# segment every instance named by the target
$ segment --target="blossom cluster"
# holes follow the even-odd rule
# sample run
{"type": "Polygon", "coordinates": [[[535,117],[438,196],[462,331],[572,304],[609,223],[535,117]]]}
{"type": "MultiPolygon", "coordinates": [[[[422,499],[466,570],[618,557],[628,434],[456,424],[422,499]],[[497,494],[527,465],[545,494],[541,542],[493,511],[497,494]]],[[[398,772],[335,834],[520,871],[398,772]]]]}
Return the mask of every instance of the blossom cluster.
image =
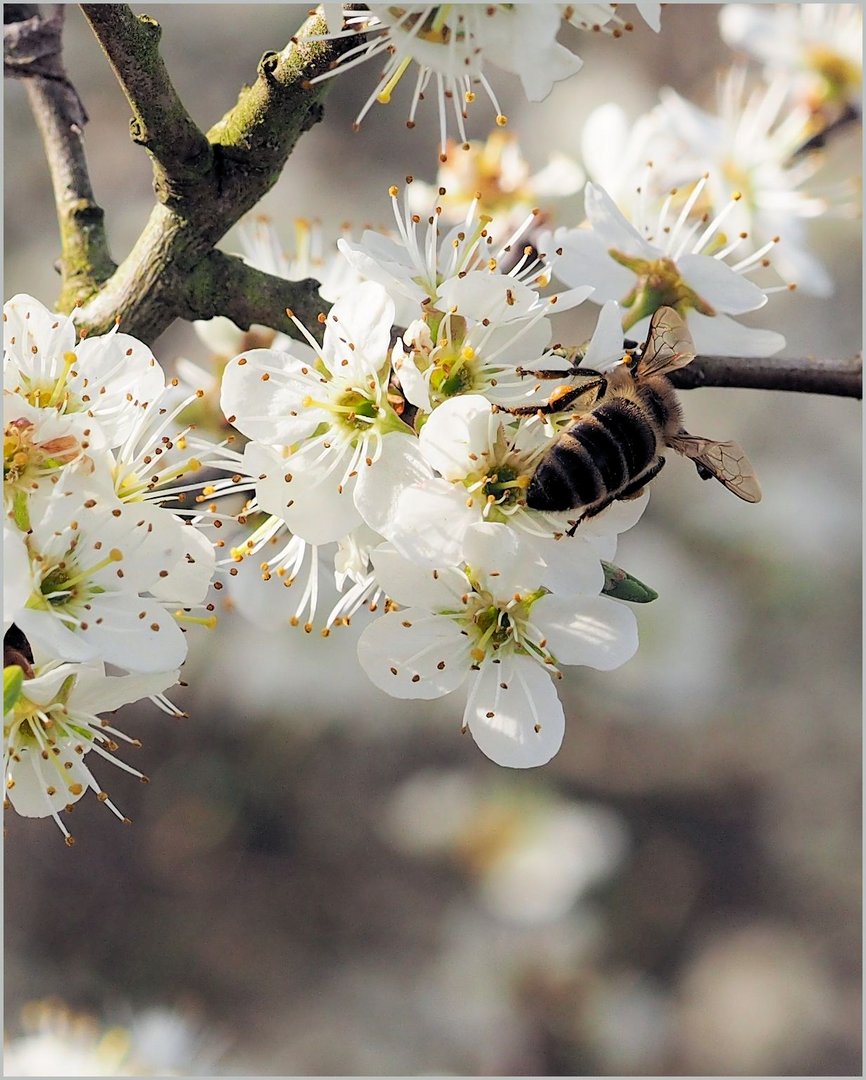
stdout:
{"type": "Polygon", "coordinates": [[[587,172],[640,231],[665,199],[674,214],[687,205],[694,183],[703,178],[699,199],[690,209],[724,221],[724,228],[707,237],[718,250],[737,251],[743,268],[759,269],[771,252],[774,267],[784,283],[824,298],[834,291],[827,269],[811,248],[808,224],[830,213],[853,214],[860,188],[850,181],[818,182],[826,163],[826,134],[845,122],[858,118],[862,79],[862,10],[855,4],[802,4],[758,7],[730,3],[722,7],[719,20],[721,36],[735,51],[732,64],[717,73],[715,105],[702,107],[668,87],[661,89],[658,104],[629,123],[622,107],[610,102],[590,113],[582,132],[582,158],[587,172]]]}
{"type": "MultiPolygon", "coordinates": [[[[376,685],[395,697],[429,699],[467,688],[463,727],[490,758],[514,768],[541,765],[556,753],[563,738],[564,716],[555,685],[565,664],[609,670],[629,659],[638,645],[632,608],[611,594],[611,569],[619,533],[636,524],[647,496],[612,502],[598,514],[536,509],[526,501],[533,476],[575,413],[546,408],[548,378],[566,389],[579,375],[572,350],[554,346],[554,318],[587,299],[603,303],[596,331],[582,352],[584,368],[596,372],[618,367],[624,360],[624,329],[647,322],[657,306],[671,305],[719,352],[734,332],[757,352],[766,349],[770,332],[747,330],[728,315],[763,305],[767,296],[722,257],[702,253],[701,237],[677,261],[624,220],[603,190],[587,185],[590,227],[549,238],[556,248],[522,243],[535,214],[509,235],[494,236],[490,220],[472,200],[462,220],[449,228],[442,223],[444,190],[422,217],[409,184],[390,190],[396,228],[337,241],[341,256],[361,280],[344,288],[314,333],[296,319],[297,340],[282,337],[268,348],[244,348],[225,367],[220,390],[224,417],[248,441],[241,452],[224,449],[223,466],[234,475],[210,488],[209,497],[246,490],[252,497],[242,516],[251,524],[231,552],[238,564],[231,595],[240,610],[253,611],[251,562],[266,580],[289,586],[289,621],[328,633],[366,606],[375,614],[358,639],[359,662],[376,685]],[[623,305],[660,261],[669,277],[667,292],[655,283],[655,308],[643,296],[637,317],[623,305]],[[338,592],[318,616],[330,580],[338,592]],[[334,573],[321,580],[324,558],[333,558],[334,573]],[[572,282],[564,292],[552,290],[555,277],[572,282]]],[[[666,233],[668,245],[680,243],[680,231],[666,233]]]]}
{"type": "MultiPolygon", "coordinates": [[[[800,227],[828,203],[803,187],[819,166],[809,142],[844,113],[858,72],[840,39],[851,28],[840,16],[808,17],[824,31],[820,64],[803,46],[797,71],[780,69],[759,16],[728,5],[721,18],[725,38],[761,58],[771,73],[757,78],[741,66],[722,78],[716,115],[664,90],[658,107],[630,126],[615,105],[605,105],[585,122],[582,166],[559,153],[535,176],[510,137],[486,72],[488,63],[519,75],[530,100],[539,100],[582,63],[557,38],[564,24],[620,35],[627,28],[615,5],[324,5],[329,36],[359,38],[324,79],[380,54],[386,67],[358,119],[417,65],[409,122],[429,85],[436,86],[442,152],[437,183],[390,187],[394,227],[338,237],[300,222],[296,256],[289,260],[263,220],[242,235],[248,264],[282,278],[318,277],[323,310],[312,326],[290,313],[292,336],[258,325],[243,330],[221,316],[196,326],[217,359],[213,373],[179,362],[178,373],[201,388],[188,392],[166,377],[146,345],[119,331],[77,340],[74,317],[56,315],[28,296],[15,296],[4,309],[5,758],[8,799],[20,813],[58,818],[89,787],[122,818],[83,761],[88,750],[112,760],[122,734],[100,715],[146,695],[172,712],[162,693],[177,682],[189,625],[214,622],[207,594],[215,573],[225,578],[232,606],[271,627],[287,623],[328,634],[360,614],[359,663],[376,686],[399,699],[430,699],[465,690],[462,727],[490,759],[512,768],[542,765],[559,750],[566,722],[556,687],[565,665],[611,670],[633,656],[639,640],[632,606],[655,595],[614,565],[619,534],[637,524],[648,500],[640,485],[657,471],[669,445],[750,502],[761,494],[741,449],[639,418],[647,445],[638,464],[628,435],[594,412],[612,385],[633,398],[634,370],[665,373],[701,353],[763,358],[784,347],[783,335],[743,320],[791,282],[821,294],[831,285],[800,227]],[[560,345],[557,316],[587,301],[601,308],[589,342],[560,345]],[[495,106],[498,126],[485,144],[466,140],[465,110],[480,86],[495,106]],[[549,503],[532,496],[541,467],[581,477],[557,482],[593,494],[549,503]],[[583,189],[583,212],[560,223],[542,206],[583,189]],[[665,363],[651,360],[659,314],[672,338],[665,363]],[[556,449],[582,419],[580,452],[556,449]],[[192,416],[219,433],[214,444],[191,429],[192,416]],[[233,536],[214,545],[210,530],[229,519],[233,536]],[[462,145],[447,142],[451,113],[462,145]]],[[[645,0],[637,9],[656,31],[660,5],[645,0]]],[[[805,17],[784,23],[790,35],[802,34],[805,17]]]]}
{"type": "Polygon", "coordinates": [[[191,400],[178,395],[145,344],[121,332],[77,340],[73,318],[54,314],[30,296],[16,295],[4,306],[4,722],[6,794],[16,812],[29,816],[53,816],[69,842],[71,837],[57,812],[74,804],[89,787],[118,816],[123,818],[84,760],[89,750],[141,778],[140,772],[113,756],[119,741],[134,743],[100,715],[147,696],[167,712],[178,712],[162,694],[176,683],[187,652],[185,625],[215,621],[205,601],[215,566],[214,548],[205,530],[195,527],[198,512],[184,509],[189,477],[207,465],[212,449],[176,422],[191,400]]]}

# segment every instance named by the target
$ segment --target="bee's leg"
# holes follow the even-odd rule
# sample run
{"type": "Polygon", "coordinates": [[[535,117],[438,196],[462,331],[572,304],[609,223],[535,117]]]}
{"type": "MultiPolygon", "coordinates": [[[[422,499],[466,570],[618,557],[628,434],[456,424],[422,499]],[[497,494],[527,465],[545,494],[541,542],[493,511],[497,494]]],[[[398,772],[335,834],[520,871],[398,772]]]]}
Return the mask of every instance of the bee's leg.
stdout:
{"type": "Polygon", "coordinates": [[[599,378],[577,387],[562,388],[562,394],[555,390],[546,403],[524,406],[508,407],[501,405],[495,407],[499,410],[516,416],[547,415],[565,410],[573,402],[591,390],[597,390],[595,401],[603,396],[607,387],[607,379],[601,374],[599,378]]]}
{"type": "Polygon", "coordinates": [[[578,369],[573,367],[556,369],[528,369],[518,366],[515,370],[517,375],[521,377],[531,377],[543,380],[568,378],[574,375],[578,369]]]}
{"type": "Polygon", "coordinates": [[[571,526],[567,531],[567,536],[574,536],[578,527],[583,521],[599,514],[615,501],[615,497],[611,496],[606,496],[602,500],[585,511],[571,526]]]}
{"type": "Polygon", "coordinates": [[[657,462],[642,473],[640,477],[624,487],[616,496],[616,500],[626,500],[638,497],[647,483],[659,473],[665,464],[666,459],[660,456],[657,462]]]}
{"type": "Polygon", "coordinates": [[[561,379],[576,375],[593,375],[603,378],[603,373],[590,368],[583,368],[578,365],[572,365],[571,367],[562,369],[527,369],[519,366],[515,369],[517,374],[522,377],[527,376],[531,376],[540,379],[561,379]]]}

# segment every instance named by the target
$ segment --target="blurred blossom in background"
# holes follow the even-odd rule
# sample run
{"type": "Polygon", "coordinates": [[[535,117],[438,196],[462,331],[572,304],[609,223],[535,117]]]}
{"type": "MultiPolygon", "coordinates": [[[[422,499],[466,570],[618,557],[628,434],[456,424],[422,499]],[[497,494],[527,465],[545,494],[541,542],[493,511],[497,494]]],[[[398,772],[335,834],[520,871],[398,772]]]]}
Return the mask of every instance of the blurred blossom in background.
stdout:
{"type": "MultiPolygon", "coordinates": [[[[125,783],[121,800],[134,825],[124,830],[92,800],[75,808],[77,847],[67,850],[49,823],[6,816],[6,1075],[746,1074],[860,1074],[860,627],[861,432],[858,402],[807,395],[712,389],[682,394],[688,427],[747,446],[765,492],[759,508],[740,505],[675,462],[659,480],[640,526],[622,536],[616,561],[661,594],[638,611],[641,648],[619,671],[572,670],[559,687],[568,722],[562,751],[543,771],[500,770],[457,733],[462,706],[449,699],[410,706],[379,693],[358,667],[355,650],[363,619],[322,639],[285,626],[263,630],[224,605],[218,630],[192,644],[176,701],[188,720],[130,707],[121,725],[143,740],[135,761],[152,783],[125,783]]],[[[445,164],[455,214],[473,184],[495,203],[504,184],[554,228],[582,220],[582,174],[605,186],[612,161],[586,152],[587,124],[657,171],[672,146],[648,119],[627,145],[628,125],[658,108],[661,87],[719,117],[715,69],[769,39],[761,29],[743,37],[744,4],[722,19],[718,5],[668,5],[657,36],[639,18],[624,39],[586,33],[578,41],[583,70],[531,106],[514,78],[495,81],[508,128],[491,136],[486,106],[469,117],[472,151],[445,164]]],[[[387,189],[410,173],[435,188],[439,127],[432,105],[407,132],[402,102],[369,111],[358,134],[350,126],[376,75],[361,71],[334,79],[323,122],[302,138],[281,179],[261,205],[288,257],[298,257],[296,219],[321,222],[322,253],[341,235],[392,222],[387,189]]],[[[848,123],[825,149],[821,179],[788,176],[799,238],[833,286],[779,293],[742,322],[786,334],[786,355],[848,358],[861,348],[859,197],[848,181],[860,169],[860,126],[848,123]],[[801,189],[835,207],[831,214],[800,198],[801,189]]],[[[264,51],[282,47],[307,13],[304,5],[154,5],[144,9],[163,24],[162,50],[183,101],[205,129],[230,107],[264,51]]],[[[151,175],[145,154],[127,139],[128,108],[79,11],[67,11],[66,65],[90,115],[86,144],[96,199],[105,207],[113,256],[126,254],[149,214],[151,175]]],[[[47,170],[21,85],[6,90],[6,296],[25,290],[49,305],[55,297],[58,246],[47,170]]],[[[211,352],[191,326],[177,324],[153,346],[167,373],[182,359],[212,372],[211,352]]],[[[806,109],[845,109],[825,67],[822,81],[798,59],[806,109]]],[[[576,343],[590,336],[598,308],[586,303],[557,322],[557,338],[576,343]]],[[[851,37],[848,6],[820,29],[825,48],[851,37]]],[[[789,4],[784,41],[804,58],[803,22],[789,4]]],[[[748,61],[777,78],[781,50],[755,47],[748,61]]],[[[221,246],[243,251],[241,229],[221,246]]]]}

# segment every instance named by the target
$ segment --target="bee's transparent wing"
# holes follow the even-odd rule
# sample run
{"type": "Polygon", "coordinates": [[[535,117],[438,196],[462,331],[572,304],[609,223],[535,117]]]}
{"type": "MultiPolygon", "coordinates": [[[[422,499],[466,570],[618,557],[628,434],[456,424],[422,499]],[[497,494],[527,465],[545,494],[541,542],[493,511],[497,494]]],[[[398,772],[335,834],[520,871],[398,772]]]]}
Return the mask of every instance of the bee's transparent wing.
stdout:
{"type": "Polygon", "coordinates": [[[675,310],[670,307],[661,307],[654,314],[651,321],[647,340],[642,349],[636,369],[637,378],[658,375],[663,375],[688,365],[695,357],[695,347],[687,326],[675,310]]]}
{"type": "Polygon", "coordinates": [[[752,503],[760,501],[762,492],[754,470],[745,453],[738,443],[732,441],[724,442],[693,436],[683,432],[668,439],[667,444],[673,449],[694,461],[702,478],[714,477],[732,492],[745,501],[752,503]]]}

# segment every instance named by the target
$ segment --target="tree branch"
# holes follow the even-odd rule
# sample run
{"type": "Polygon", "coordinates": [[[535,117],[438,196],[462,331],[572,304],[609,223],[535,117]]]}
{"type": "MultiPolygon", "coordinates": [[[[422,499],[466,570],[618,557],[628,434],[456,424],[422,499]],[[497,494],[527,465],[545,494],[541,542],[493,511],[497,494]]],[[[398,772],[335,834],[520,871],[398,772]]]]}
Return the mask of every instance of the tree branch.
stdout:
{"type": "MultiPolygon", "coordinates": [[[[218,240],[273,187],[299,137],[321,119],[329,80],[311,86],[310,80],[329,69],[342,52],[356,44],[355,36],[333,41],[293,40],[280,52],[266,53],[260,62],[256,82],[242,89],[236,105],[207,133],[210,156],[201,156],[195,148],[197,140],[180,124],[195,157],[184,159],[180,183],[173,183],[175,164],[162,149],[171,143],[181,107],[157,54],[153,26],[148,24],[149,47],[136,61],[150,68],[148,76],[126,76],[125,89],[133,93],[150,145],[163,155],[160,166],[168,182],[156,190],[160,200],[132,251],[110,279],[76,312],[76,323],[91,333],[106,332],[119,317],[123,331],[150,342],[177,317],[192,309],[215,314],[226,297],[202,294],[209,285],[218,286],[220,278],[209,261],[218,240]]],[[[138,22],[125,5],[86,5],[88,17],[99,25],[109,55],[115,54],[125,72],[128,57],[113,38],[138,32],[130,20],[138,22]],[[102,19],[105,8],[114,14],[102,19]]],[[[298,37],[320,34],[325,30],[321,17],[313,15],[305,23],[298,37]]],[[[283,321],[282,309],[273,316],[283,321]]]]}
{"type": "Polygon", "coordinates": [[[318,315],[330,306],[319,295],[319,282],[312,278],[292,281],[263,272],[248,265],[239,257],[214,251],[198,265],[186,294],[188,310],[181,316],[188,319],[207,319],[217,315],[225,315],[242,329],[249,329],[252,324],[261,324],[282,332],[296,334],[296,328],[286,312],[290,309],[303,324],[315,332],[318,315]]]}
{"type": "Polygon", "coordinates": [[[84,150],[82,130],[87,118],[79,97],[66,75],[61,58],[64,5],[57,5],[49,18],[42,17],[37,10],[22,4],[17,12],[6,10],[5,15],[35,13],[24,19],[4,24],[4,69],[7,76],[24,79],[29,102],[44,145],[52,183],[61,240],[59,267],[62,277],[60,305],[67,310],[89,295],[114,273],[115,265],[109,253],[102,208],[96,203],[90,182],[84,150]]]}
{"type": "Polygon", "coordinates": [[[161,26],[148,15],[137,16],[125,4],[82,4],[81,8],[111,65],[133,112],[130,128],[131,139],[146,149],[152,160],[154,172],[154,189],[160,202],[169,204],[187,196],[194,197],[194,189],[207,175],[212,163],[212,147],[187,112],[172,83],[159,51],[161,26]]]}
{"type": "Polygon", "coordinates": [[[691,389],[703,387],[734,387],[824,394],[858,398],[862,398],[862,355],[847,361],[823,359],[795,359],[783,357],[755,358],[712,356],[698,356],[691,364],[668,375],[673,385],[680,389],[691,389]]]}

